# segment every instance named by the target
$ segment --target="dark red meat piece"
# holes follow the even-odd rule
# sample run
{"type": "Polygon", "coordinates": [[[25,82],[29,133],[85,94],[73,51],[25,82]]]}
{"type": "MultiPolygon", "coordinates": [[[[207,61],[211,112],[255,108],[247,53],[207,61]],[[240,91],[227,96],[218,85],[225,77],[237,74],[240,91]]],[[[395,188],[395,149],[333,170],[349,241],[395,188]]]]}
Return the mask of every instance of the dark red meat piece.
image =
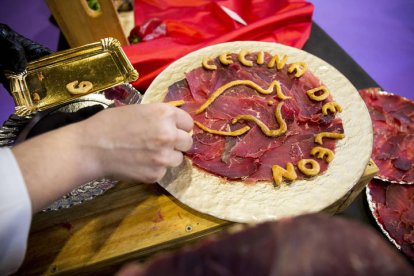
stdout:
{"type": "Polygon", "coordinates": [[[273,147],[277,147],[281,146],[281,142],[275,139],[270,138],[262,134],[260,129],[256,126],[254,126],[236,145],[231,148],[230,153],[233,156],[253,158],[258,158],[264,154],[267,151],[273,147]]]}
{"type": "Polygon", "coordinates": [[[169,87],[169,91],[164,100],[166,102],[175,100],[179,99],[183,100],[187,102],[193,102],[194,100],[191,93],[186,81],[187,80],[182,80],[175,83],[169,87]]]}
{"type": "Polygon", "coordinates": [[[398,157],[397,159],[393,160],[393,163],[394,167],[400,170],[405,171],[409,171],[412,167],[412,161],[404,157],[398,157]]]}
{"type": "Polygon", "coordinates": [[[116,87],[109,88],[105,90],[104,89],[104,94],[107,99],[112,100],[123,100],[127,98],[129,94],[127,90],[124,87],[120,86],[114,86],[116,87]]]}
{"type": "Polygon", "coordinates": [[[206,160],[202,158],[192,156],[192,161],[198,166],[203,169],[211,172],[217,175],[226,177],[226,178],[235,180],[238,179],[245,179],[246,175],[250,175],[254,173],[257,169],[257,165],[252,158],[248,158],[232,157],[226,163],[222,162],[221,157],[210,160],[206,160]]]}
{"type": "Polygon", "coordinates": [[[372,157],[380,170],[379,175],[381,178],[399,182],[414,183],[414,169],[413,165],[414,161],[414,102],[396,95],[385,94],[381,94],[379,89],[373,88],[360,90],[361,95],[368,107],[373,124],[374,134],[374,144],[372,157]]]}
{"type": "Polygon", "coordinates": [[[396,242],[401,246],[401,250],[409,257],[414,260],[414,245],[413,241],[414,227],[414,185],[403,185],[395,184],[374,179],[370,182],[369,186],[372,198],[375,205],[375,215],[382,226],[396,242]]]}
{"type": "MultiPolygon", "coordinates": [[[[247,125],[252,128],[245,134],[237,137],[228,137],[210,134],[195,126],[193,147],[187,154],[196,166],[214,174],[230,179],[242,179],[248,182],[252,182],[264,180],[273,181],[271,166],[277,164],[285,168],[287,162],[292,162],[295,166],[300,159],[307,158],[316,159],[320,165],[322,174],[328,167],[327,161],[317,159],[309,154],[311,150],[315,145],[314,135],[320,132],[344,132],[341,120],[332,115],[324,116],[320,110],[324,102],[333,101],[330,97],[323,102],[313,101],[306,94],[306,90],[320,86],[321,82],[308,71],[300,78],[296,78],[291,74],[287,74],[287,65],[281,71],[267,68],[267,62],[271,59],[270,55],[265,54],[265,64],[259,66],[255,61],[252,67],[243,66],[238,62],[237,55],[232,54],[233,64],[223,66],[217,58],[213,61],[218,70],[207,70],[201,67],[186,73],[186,78],[170,86],[165,101],[183,100],[187,103],[180,107],[188,112],[194,119],[207,127],[215,130],[228,131],[239,129],[247,125]],[[278,129],[279,125],[274,115],[276,107],[281,100],[277,98],[276,93],[267,95],[261,94],[252,88],[244,85],[235,86],[227,90],[222,94],[202,113],[196,114],[197,108],[203,104],[215,90],[227,83],[236,80],[250,80],[267,90],[272,81],[279,80],[283,93],[293,99],[283,101],[282,115],[287,124],[287,132],[283,135],[271,138],[264,135],[254,122],[248,121],[239,121],[236,125],[231,123],[232,119],[238,115],[252,115],[259,119],[271,129],[278,129]]],[[[335,150],[335,140],[326,139],[323,146],[335,150]]],[[[249,54],[247,60],[255,60],[257,54],[249,54]]],[[[305,177],[297,170],[299,178],[305,177]]]]}
{"type": "Polygon", "coordinates": [[[214,135],[204,135],[204,133],[198,133],[193,135],[193,145],[191,149],[186,153],[190,156],[196,157],[203,160],[211,160],[220,158],[225,146],[225,141],[218,136],[214,135]]]}

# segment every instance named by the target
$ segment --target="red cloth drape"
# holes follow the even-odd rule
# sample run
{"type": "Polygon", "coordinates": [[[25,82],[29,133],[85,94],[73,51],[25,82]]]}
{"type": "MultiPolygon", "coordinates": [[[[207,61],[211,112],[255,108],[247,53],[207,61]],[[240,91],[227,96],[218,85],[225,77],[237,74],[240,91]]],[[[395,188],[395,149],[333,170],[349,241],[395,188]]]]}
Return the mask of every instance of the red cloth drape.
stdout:
{"type": "Polygon", "coordinates": [[[155,77],[167,66],[172,62],[190,52],[206,46],[224,42],[250,40],[267,41],[276,42],[295,47],[301,48],[309,37],[313,10],[313,5],[303,0],[246,0],[242,1],[232,0],[135,0],[135,20],[137,26],[147,26],[147,31],[154,31],[150,36],[144,37],[144,41],[123,48],[128,58],[140,74],[140,78],[132,84],[143,92],[155,77]],[[222,10],[221,6],[227,7],[238,14],[248,25],[243,25],[235,21],[222,10]]]}

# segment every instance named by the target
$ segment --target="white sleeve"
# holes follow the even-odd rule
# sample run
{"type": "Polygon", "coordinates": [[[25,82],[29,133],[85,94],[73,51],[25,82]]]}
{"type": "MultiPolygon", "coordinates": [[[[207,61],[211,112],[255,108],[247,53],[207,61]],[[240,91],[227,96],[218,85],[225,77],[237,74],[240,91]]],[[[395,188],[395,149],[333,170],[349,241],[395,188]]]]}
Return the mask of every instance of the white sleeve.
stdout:
{"type": "Polygon", "coordinates": [[[8,148],[0,148],[0,275],[5,275],[10,274],[16,271],[22,263],[25,255],[29,230],[31,222],[32,211],[30,198],[22,175],[12,151],[8,148]]]}

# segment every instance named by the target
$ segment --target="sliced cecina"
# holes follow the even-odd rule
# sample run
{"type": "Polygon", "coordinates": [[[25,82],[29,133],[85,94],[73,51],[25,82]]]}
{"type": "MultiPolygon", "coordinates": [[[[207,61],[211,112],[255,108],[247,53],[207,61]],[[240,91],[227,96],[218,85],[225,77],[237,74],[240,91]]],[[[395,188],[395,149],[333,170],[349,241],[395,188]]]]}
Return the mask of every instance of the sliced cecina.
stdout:
{"type": "Polygon", "coordinates": [[[275,109],[275,118],[279,125],[279,128],[275,130],[271,130],[261,121],[255,117],[251,115],[239,115],[234,118],[233,117],[232,124],[236,123],[240,120],[244,120],[251,121],[257,124],[258,126],[265,135],[271,137],[277,137],[283,134],[287,131],[287,125],[281,114],[281,109],[283,105],[283,102],[280,102],[275,109]]]}

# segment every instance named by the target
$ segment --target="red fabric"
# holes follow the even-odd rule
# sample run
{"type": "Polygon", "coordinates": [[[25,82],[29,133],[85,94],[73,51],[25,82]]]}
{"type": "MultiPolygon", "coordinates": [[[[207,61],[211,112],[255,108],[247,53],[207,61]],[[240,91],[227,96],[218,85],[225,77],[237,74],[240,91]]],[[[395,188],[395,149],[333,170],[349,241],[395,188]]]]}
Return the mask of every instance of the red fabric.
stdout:
{"type": "MultiPolygon", "coordinates": [[[[153,79],[172,62],[190,52],[206,46],[224,42],[250,40],[278,42],[287,45],[299,48],[303,47],[310,33],[313,5],[303,0],[280,0],[276,1],[262,0],[248,0],[244,1],[228,0],[135,0],[135,22],[137,26],[148,25],[148,21],[152,19],[150,30],[158,30],[157,34],[152,36],[147,33],[141,34],[146,37],[140,42],[123,48],[128,58],[140,74],[140,78],[132,84],[144,92],[153,79]],[[234,11],[247,22],[247,26],[242,25],[231,18],[219,7],[224,6],[234,11]],[[159,29],[153,24],[161,24],[159,29]],[[159,31],[165,29],[165,33],[159,31]]],[[[141,32],[148,32],[148,28],[143,31],[141,27],[141,32]]]]}

